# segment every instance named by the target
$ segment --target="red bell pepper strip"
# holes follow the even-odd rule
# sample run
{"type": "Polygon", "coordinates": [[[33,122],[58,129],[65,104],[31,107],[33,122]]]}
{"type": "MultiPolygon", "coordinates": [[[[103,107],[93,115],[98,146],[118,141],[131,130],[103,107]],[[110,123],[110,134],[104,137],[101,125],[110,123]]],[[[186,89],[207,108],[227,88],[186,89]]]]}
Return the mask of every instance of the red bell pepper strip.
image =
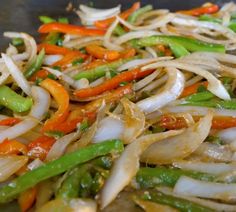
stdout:
{"type": "Polygon", "coordinates": [[[42,129],[43,132],[49,131],[53,131],[56,126],[65,121],[69,113],[69,95],[68,93],[62,85],[55,81],[51,79],[47,78],[40,83],[40,86],[44,88],[49,91],[49,92],[53,97],[57,103],[58,105],[58,109],[52,117],[46,121],[42,129]]]}
{"type": "Polygon", "coordinates": [[[9,117],[11,118],[7,118],[0,120],[0,126],[12,126],[20,122],[21,120],[21,119],[13,117],[9,117]]]}
{"type": "Polygon", "coordinates": [[[56,141],[55,138],[43,135],[43,136],[38,137],[38,138],[30,143],[29,142],[28,149],[29,149],[28,156],[34,158],[41,158],[39,159],[44,160],[46,157],[48,153],[52,146],[55,142],[56,141]]]}
{"type": "Polygon", "coordinates": [[[56,32],[66,33],[75,35],[88,36],[101,36],[105,34],[106,32],[105,30],[99,29],[95,29],[87,28],[82,26],[78,26],[69,24],[57,23],[50,23],[40,26],[40,28],[38,30],[39,33],[43,33],[56,32]]]}
{"type": "Polygon", "coordinates": [[[1,155],[17,154],[21,153],[25,155],[25,153],[26,155],[28,150],[26,145],[15,140],[10,140],[6,139],[1,143],[0,144],[0,155],[3,154],[1,155]]]}
{"type": "Polygon", "coordinates": [[[18,197],[18,202],[22,212],[24,212],[31,208],[33,205],[35,201],[37,193],[37,191],[36,187],[32,187],[34,188],[31,188],[27,190],[20,194],[19,199],[18,197]]]}
{"type": "Polygon", "coordinates": [[[86,46],[86,50],[88,53],[89,54],[94,57],[99,59],[103,59],[108,61],[112,61],[118,59],[120,57],[120,53],[118,51],[110,50],[104,48],[98,45],[94,44],[89,44],[91,45],[86,46]]]}
{"type": "Polygon", "coordinates": [[[208,86],[208,82],[206,81],[202,82],[199,82],[185,88],[184,89],[181,95],[180,94],[180,98],[183,98],[190,95],[197,93],[199,87],[202,86],[206,87],[208,86]]]}
{"type": "Polygon", "coordinates": [[[205,14],[210,14],[215,13],[219,10],[219,6],[215,4],[210,4],[212,3],[205,5],[207,6],[198,7],[200,8],[195,8],[188,10],[184,10],[178,11],[178,13],[187,14],[185,15],[199,16],[205,14]]]}
{"type": "Polygon", "coordinates": [[[129,71],[123,72],[120,74],[110,79],[99,85],[92,88],[87,88],[78,90],[74,92],[74,95],[80,98],[84,98],[98,95],[106,91],[108,91],[116,88],[119,87],[120,83],[124,82],[128,82],[137,79],[142,78],[152,73],[155,70],[150,70],[142,71],[140,68],[129,71]]]}
{"type": "Polygon", "coordinates": [[[49,72],[43,69],[42,69],[38,71],[32,75],[29,79],[31,81],[36,81],[38,79],[44,79],[48,77],[49,73],[49,72]]]}
{"type": "MultiPolygon", "coordinates": [[[[140,2],[137,2],[133,4],[132,7],[127,10],[123,12],[119,15],[122,19],[126,19],[134,12],[140,8],[140,2]]],[[[108,28],[110,24],[111,24],[115,21],[115,17],[113,17],[103,20],[97,21],[93,24],[98,28],[108,28]]]]}

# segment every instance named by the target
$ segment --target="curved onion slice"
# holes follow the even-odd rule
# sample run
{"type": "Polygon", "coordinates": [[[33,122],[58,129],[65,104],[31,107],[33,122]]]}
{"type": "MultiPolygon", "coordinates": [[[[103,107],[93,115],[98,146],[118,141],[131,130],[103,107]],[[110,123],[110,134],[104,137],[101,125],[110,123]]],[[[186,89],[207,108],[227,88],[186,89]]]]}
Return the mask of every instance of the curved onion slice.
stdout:
{"type": "Polygon", "coordinates": [[[49,66],[54,64],[56,62],[63,58],[63,56],[61,55],[46,55],[44,58],[43,64],[48,65],[49,65],[49,66]]]}
{"type": "Polygon", "coordinates": [[[229,162],[233,160],[233,153],[230,148],[229,146],[223,145],[218,145],[213,143],[205,142],[201,144],[194,153],[194,155],[199,156],[205,159],[224,162],[229,162]]]}
{"type": "Polygon", "coordinates": [[[140,26],[135,26],[126,21],[118,16],[117,17],[121,24],[122,24],[128,28],[132,30],[151,30],[159,28],[163,26],[172,21],[173,18],[174,20],[175,15],[171,13],[167,13],[169,14],[165,14],[158,17],[154,20],[153,21],[150,25],[140,26]]]}
{"type": "Polygon", "coordinates": [[[31,90],[32,92],[32,96],[34,101],[34,105],[33,105],[29,114],[24,120],[17,124],[13,126],[8,128],[2,132],[0,134],[0,144],[5,138],[12,139],[18,137],[23,134],[24,134],[38,125],[40,120],[44,117],[49,108],[50,102],[50,96],[48,92],[42,88],[41,87],[33,86],[31,90]]]}
{"type": "Polygon", "coordinates": [[[205,206],[212,209],[216,211],[222,212],[223,211],[236,211],[236,206],[228,204],[220,203],[209,200],[193,197],[187,196],[185,195],[175,194],[172,189],[165,187],[158,187],[157,190],[165,194],[174,196],[174,197],[186,199],[186,200],[199,204],[203,206],[205,206]]]}
{"type": "Polygon", "coordinates": [[[7,66],[6,68],[5,64],[1,64],[0,67],[0,75],[1,73],[0,80],[0,85],[1,85],[7,80],[10,75],[10,74],[7,70],[7,66]]]}
{"type": "Polygon", "coordinates": [[[149,146],[154,143],[160,141],[169,137],[177,135],[184,131],[180,130],[178,131],[171,131],[143,136],[139,138],[127,146],[120,157],[116,160],[114,165],[112,168],[111,173],[104,186],[101,192],[101,208],[104,208],[114,200],[118,194],[125,186],[129,184],[132,179],[136,174],[139,168],[139,158],[143,151],[149,146]]]}
{"type": "Polygon", "coordinates": [[[182,92],[184,88],[185,79],[183,74],[178,70],[175,68],[167,68],[168,80],[166,84],[163,89],[163,91],[157,94],[145,99],[138,102],[137,101],[137,106],[143,111],[146,113],[150,113],[164,106],[170,102],[177,99],[178,97],[182,92]]]}
{"type": "Polygon", "coordinates": [[[80,137],[80,131],[77,131],[64,136],[57,140],[53,145],[49,151],[45,160],[45,161],[49,161],[57,159],[63,155],[68,145],[72,142],[76,140],[80,137]]]}
{"type": "Polygon", "coordinates": [[[93,138],[93,142],[96,143],[104,141],[104,140],[115,139],[121,138],[122,136],[123,131],[125,130],[123,121],[112,117],[106,117],[99,122],[98,127],[98,128],[94,137],[93,138]]]}
{"type": "Polygon", "coordinates": [[[226,143],[230,143],[236,141],[236,127],[231,127],[233,128],[228,128],[220,131],[220,132],[217,133],[217,135],[222,141],[226,143]]]}
{"type": "Polygon", "coordinates": [[[8,70],[12,77],[18,85],[26,94],[30,96],[31,94],[31,87],[29,83],[24,76],[22,72],[17,66],[14,62],[11,57],[7,56],[6,54],[2,54],[2,57],[4,61],[6,66],[7,66],[8,70]]]}
{"type": "Polygon", "coordinates": [[[174,189],[174,193],[189,196],[193,196],[207,198],[216,199],[226,201],[231,201],[236,199],[236,184],[227,184],[211,182],[206,182],[198,180],[193,179],[189,177],[183,176],[181,176],[175,185],[174,189]]]}
{"type": "Polygon", "coordinates": [[[36,169],[37,168],[44,164],[39,158],[36,158],[36,159],[32,161],[32,162],[27,165],[27,168],[30,170],[36,169]]]}
{"type": "Polygon", "coordinates": [[[167,61],[154,63],[143,67],[142,69],[144,70],[156,68],[165,67],[174,67],[180,69],[181,69],[192,72],[205,78],[208,80],[209,84],[206,88],[218,97],[225,100],[230,100],[230,97],[226,89],[222,84],[220,80],[219,80],[209,72],[197,66],[183,63],[184,62],[174,61],[167,61]]]}
{"type": "Polygon", "coordinates": [[[4,36],[6,37],[13,38],[22,38],[24,41],[25,46],[26,50],[26,52],[28,56],[29,57],[27,62],[27,66],[30,65],[31,65],[35,58],[37,54],[37,46],[36,42],[34,38],[28,34],[24,33],[12,32],[4,32],[4,36]]]}
{"type": "Polygon", "coordinates": [[[7,156],[0,156],[0,182],[2,182],[6,180],[12,175],[16,172],[27,163],[28,159],[29,158],[25,156],[9,155],[7,156]]]}
{"type": "Polygon", "coordinates": [[[216,174],[216,175],[225,173],[227,172],[236,170],[236,164],[226,163],[209,163],[197,161],[178,161],[173,163],[173,166],[186,170],[189,170],[201,172],[212,174],[216,174]]]}
{"type": "Polygon", "coordinates": [[[205,139],[208,135],[211,127],[211,123],[213,116],[210,112],[208,115],[203,118],[197,123],[190,127],[186,129],[183,133],[172,138],[167,139],[152,145],[142,154],[141,161],[153,164],[168,164],[186,157],[196,150],[199,146],[205,139]]]}
{"type": "Polygon", "coordinates": [[[125,113],[124,122],[124,129],[122,139],[126,144],[131,142],[135,139],[144,131],[145,121],[145,116],[143,112],[139,109],[136,104],[133,103],[126,98],[125,98],[121,100],[121,102],[124,108],[125,113]]]}

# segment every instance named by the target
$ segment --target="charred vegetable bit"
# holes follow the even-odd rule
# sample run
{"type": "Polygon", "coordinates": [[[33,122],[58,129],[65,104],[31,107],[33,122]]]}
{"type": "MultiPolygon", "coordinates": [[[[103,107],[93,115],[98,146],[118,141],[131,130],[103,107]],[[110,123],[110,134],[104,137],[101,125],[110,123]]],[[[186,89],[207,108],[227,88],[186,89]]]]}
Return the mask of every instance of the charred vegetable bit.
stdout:
{"type": "Polygon", "coordinates": [[[0,86],[0,105],[2,105],[8,108],[17,113],[19,113],[29,111],[33,104],[32,99],[30,98],[26,98],[18,94],[8,87],[4,85],[2,86],[0,86]]]}
{"type": "Polygon", "coordinates": [[[168,205],[175,208],[179,209],[180,211],[187,212],[211,212],[215,211],[211,209],[189,201],[181,198],[179,198],[169,195],[163,193],[158,191],[152,191],[148,192],[144,192],[146,193],[141,197],[143,200],[146,200],[159,203],[162,204],[168,205]]]}
{"type": "Polygon", "coordinates": [[[22,192],[42,181],[58,175],[82,163],[86,162],[99,156],[105,155],[109,153],[118,153],[123,151],[123,143],[119,140],[112,140],[97,144],[91,145],[69,154],[63,156],[58,159],[41,166],[40,167],[28,172],[14,180],[0,189],[0,203],[5,203],[10,201],[22,192]]]}

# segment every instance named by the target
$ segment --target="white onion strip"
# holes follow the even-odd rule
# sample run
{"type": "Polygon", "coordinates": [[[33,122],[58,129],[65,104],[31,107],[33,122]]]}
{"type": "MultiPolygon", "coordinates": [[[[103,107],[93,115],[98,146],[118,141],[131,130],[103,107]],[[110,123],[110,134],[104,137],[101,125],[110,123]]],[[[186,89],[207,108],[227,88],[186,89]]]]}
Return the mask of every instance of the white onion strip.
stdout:
{"type": "Polygon", "coordinates": [[[31,90],[32,90],[32,96],[34,101],[34,105],[33,105],[29,114],[24,120],[17,124],[13,126],[8,128],[2,132],[0,134],[0,143],[4,141],[3,140],[7,138],[9,139],[13,139],[20,136],[25,133],[32,129],[39,124],[39,122],[44,116],[48,110],[49,108],[50,100],[50,96],[48,92],[42,88],[35,86],[33,86],[31,90]]]}
{"type": "Polygon", "coordinates": [[[192,72],[205,78],[208,80],[209,84],[207,87],[207,89],[220,98],[226,100],[230,100],[230,97],[226,89],[222,84],[220,80],[217,79],[217,78],[207,71],[197,66],[183,63],[184,62],[172,61],[164,62],[166,61],[162,62],[159,62],[148,65],[143,67],[142,70],[164,67],[173,67],[181,69],[192,72]]]}
{"type": "Polygon", "coordinates": [[[2,54],[2,57],[4,61],[6,66],[7,66],[8,70],[12,77],[18,85],[27,95],[31,96],[31,87],[29,83],[24,76],[22,72],[17,66],[14,62],[11,57],[5,54],[2,54]]]}
{"type": "Polygon", "coordinates": [[[226,201],[231,201],[236,199],[236,184],[227,184],[210,182],[206,182],[198,180],[193,179],[185,176],[181,176],[177,182],[174,188],[174,193],[182,195],[199,197],[208,198],[226,201]]]}
{"type": "Polygon", "coordinates": [[[116,160],[114,165],[112,168],[111,173],[109,177],[106,181],[104,186],[101,192],[101,207],[102,209],[112,202],[118,194],[125,186],[129,184],[132,179],[136,174],[139,168],[139,158],[143,151],[149,146],[154,143],[172,136],[174,136],[179,134],[183,131],[181,130],[177,131],[171,131],[143,136],[133,142],[127,146],[120,157],[116,160]]]}
{"type": "Polygon", "coordinates": [[[182,93],[184,86],[185,81],[184,76],[180,71],[175,68],[167,68],[168,80],[162,92],[145,99],[138,102],[137,103],[138,107],[143,111],[146,113],[150,113],[164,106],[170,102],[178,98],[178,96],[182,93]]]}

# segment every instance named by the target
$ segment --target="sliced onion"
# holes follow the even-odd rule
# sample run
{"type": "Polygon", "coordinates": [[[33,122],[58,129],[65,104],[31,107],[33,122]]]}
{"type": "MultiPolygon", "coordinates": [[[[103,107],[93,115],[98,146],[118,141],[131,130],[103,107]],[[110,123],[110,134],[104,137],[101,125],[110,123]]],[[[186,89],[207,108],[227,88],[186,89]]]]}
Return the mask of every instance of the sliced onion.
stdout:
{"type": "Polygon", "coordinates": [[[45,161],[49,161],[57,159],[63,155],[68,145],[72,142],[76,140],[80,137],[81,133],[80,131],[77,131],[64,136],[56,141],[53,145],[49,151],[45,160],[45,161]]]}
{"type": "MultiPolygon", "coordinates": [[[[115,29],[119,22],[118,18],[116,18],[116,20],[111,24],[106,33],[104,37],[103,43],[104,47],[108,48],[109,49],[118,51],[122,51],[124,49],[121,46],[117,45],[111,41],[111,37],[114,29],[115,29]]],[[[118,17],[117,15],[116,17],[118,17]]]]}
{"type": "Polygon", "coordinates": [[[164,106],[170,102],[178,98],[178,97],[182,92],[184,88],[185,78],[184,80],[184,75],[178,70],[174,68],[167,68],[168,80],[166,84],[163,89],[163,91],[150,97],[140,101],[136,103],[140,109],[146,113],[150,113],[155,111],[164,106]]]}
{"type": "Polygon", "coordinates": [[[201,157],[204,159],[206,159],[216,161],[225,162],[229,162],[233,160],[233,154],[229,146],[221,145],[214,144],[214,143],[205,142],[201,144],[193,154],[201,157]]]}
{"type": "Polygon", "coordinates": [[[117,17],[121,24],[122,24],[128,28],[132,30],[151,30],[159,28],[165,25],[170,22],[174,19],[175,15],[171,13],[167,13],[169,14],[165,14],[158,17],[154,20],[153,21],[150,25],[142,26],[135,26],[126,21],[118,16],[117,17]]]}
{"type": "Polygon", "coordinates": [[[10,73],[8,71],[6,66],[4,65],[6,64],[0,64],[0,75],[1,73],[0,80],[0,85],[1,85],[7,80],[10,75],[10,73]]]}
{"type": "Polygon", "coordinates": [[[6,180],[15,173],[22,167],[27,163],[28,159],[29,158],[25,156],[9,155],[7,156],[0,156],[0,182],[2,182],[6,180]]]}
{"type": "Polygon", "coordinates": [[[222,84],[220,80],[217,79],[217,78],[207,71],[197,66],[183,63],[184,62],[173,61],[170,61],[166,62],[159,62],[148,65],[143,67],[142,69],[144,70],[156,68],[165,67],[174,67],[188,71],[192,72],[205,78],[208,80],[209,84],[207,87],[207,89],[220,98],[226,100],[230,100],[230,97],[226,89],[222,84]]]}
{"type": "Polygon", "coordinates": [[[32,161],[32,162],[28,164],[27,168],[30,170],[33,170],[39,167],[44,164],[39,158],[36,159],[32,161]]]}
{"type": "Polygon", "coordinates": [[[32,64],[35,58],[36,58],[37,52],[37,46],[36,42],[33,37],[28,34],[24,33],[12,32],[4,32],[4,36],[6,37],[13,38],[22,38],[24,41],[25,46],[26,50],[26,52],[28,56],[29,57],[27,62],[27,66],[32,64]]]}
{"type": "Polygon", "coordinates": [[[175,194],[172,189],[164,187],[158,187],[157,190],[165,194],[175,196],[173,197],[182,198],[188,200],[188,201],[196,203],[200,205],[205,206],[208,208],[210,208],[216,211],[221,211],[219,212],[226,211],[234,211],[236,210],[236,206],[228,204],[220,203],[209,200],[204,199],[200,198],[192,197],[185,195],[175,194]]]}
{"type": "Polygon", "coordinates": [[[11,57],[7,56],[6,54],[2,54],[2,57],[4,61],[6,66],[7,66],[8,70],[12,77],[18,85],[27,95],[31,96],[31,87],[29,83],[24,76],[22,72],[17,66],[14,62],[11,57]]]}
{"type": "Polygon", "coordinates": [[[193,179],[185,176],[181,176],[177,182],[174,188],[174,192],[177,194],[189,196],[194,196],[199,197],[208,198],[226,201],[235,201],[236,197],[236,184],[227,184],[210,182],[206,182],[198,180],[193,179]]]}
{"type": "Polygon", "coordinates": [[[171,131],[143,136],[139,138],[127,146],[120,157],[116,160],[114,165],[112,168],[111,173],[104,186],[101,192],[101,207],[102,209],[112,202],[118,194],[125,186],[129,184],[132,179],[136,174],[139,168],[139,158],[143,151],[149,146],[154,143],[160,141],[169,137],[177,135],[184,131],[181,130],[179,131],[171,131]]]}
{"type": "Polygon", "coordinates": [[[97,204],[95,200],[89,199],[85,199],[79,198],[77,199],[72,199],[69,204],[70,204],[70,206],[74,211],[89,212],[96,212],[97,210],[97,204]]]}
{"type": "Polygon", "coordinates": [[[210,131],[211,125],[211,123],[213,116],[210,112],[208,115],[203,118],[197,123],[190,127],[186,129],[183,133],[172,138],[167,139],[152,145],[142,154],[141,161],[144,162],[154,164],[168,164],[173,163],[173,162],[184,158],[188,156],[197,149],[200,145],[206,138],[208,135],[210,131]]]}
{"type": "Polygon", "coordinates": [[[157,52],[151,47],[147,47],[145,48],[148,53],[154,58],[155,58],[159,57],[157,56],[157,52]]]}
{"type": "Polygon", "coordinates": [[[236,141],[236,127],[231,127],[233,128],[229,128],[222,130],[221,131],[217,133],[217,135],[220,139],[226,143],[230,143],[234,141],[236,141]]]}
{"type": "Polygon", "coordinates": [[[125,113],[124,122],[124,129],[122,137],[122,139],[126,144],[131,142],[137,138],[144,130],[145,122],[145,118],[144,114],[139,108],[136,104],[133,103],[126,98],[125,98],[121,100],[121,102],[124,108],[125,113]]]}
{"type": "Polygon", "coordinates": [[[98,128],[94,137],[93,138],[93,142],[96,143],[111,139],[118,139],[122,137],[122,134],[125,128],[124,129],[124,125],[123,121],[112,117],[106,117],[99,122],[98,127],[98,128]]]}
{"type": "Polygon", "coordinates": [[[11,44],[9,44],[9,46],[6,50],[6,54],[10,56],[12,56],[18,53],[18,51],[16,47],[11,44]]]}
{"type": "Polygon", "coordinates": [[[63,40],[65,41],[63,41],[63,46],[70,48],[81,48],[87,45],[92,42],[98,41],[102,41],[103,39],[103,37],[101,36],[92,36],[88,37],[82,37],[68,41],[63,40]]]}
{"type": "Polygon", "coordinates": [[[125,34],[115,39],[114,43],[118,45],[122,45],[121,44],[133,39],[138,38],[148,37],[151,36],[156,35],[160,35],[160,32],[149,30],[142,30],[138,31],[132,31],[125,34]]]}
{"type": "Polygon", "coordinates": [[[159,58],[151,58],[137,59],[130,61],[120,66],[120,67],[116,70],[120,72],[126,70],[126,69],[135,68],[135,67],[143,65],[154,62],[159,61],[165,60],[169,60],[173,58],[174,57],[161,57],[159,58]]]}
{"type": "Polygon", "coordinates": [[[173,166],[186,170],[189,170],[201,172],[212,174],[216,174],[216,175],[225,173],[231,171],[236,170],[236,164],[230,163],[211,163],[196,161],[178,161],[173,163],[173,166]]]}
{"type": "Polygon", "coordinates": [[[17,124],[13,126],[8,128],[2,132],[1,131],[0,138],[0,144],[5,138],[12,139],[18,137],[24,134],[32,129],[39,124],[40,120],[44,117],[49,108],[50,102],[50,96],[48,92],[42,88],[36,86],[32,86],[31,93],[32,91],[32,96],[34,101],[34,105],[33,105],[29,114],[24,120],[17,124]]]}
{"type": "Polygon", "coordinates": [[[53,65],[53,64],[61,59],[62,59],[63,56],[61,55],[46,55],[44,58],[43,64],[51,66],[49,65],[53,65]]]}

